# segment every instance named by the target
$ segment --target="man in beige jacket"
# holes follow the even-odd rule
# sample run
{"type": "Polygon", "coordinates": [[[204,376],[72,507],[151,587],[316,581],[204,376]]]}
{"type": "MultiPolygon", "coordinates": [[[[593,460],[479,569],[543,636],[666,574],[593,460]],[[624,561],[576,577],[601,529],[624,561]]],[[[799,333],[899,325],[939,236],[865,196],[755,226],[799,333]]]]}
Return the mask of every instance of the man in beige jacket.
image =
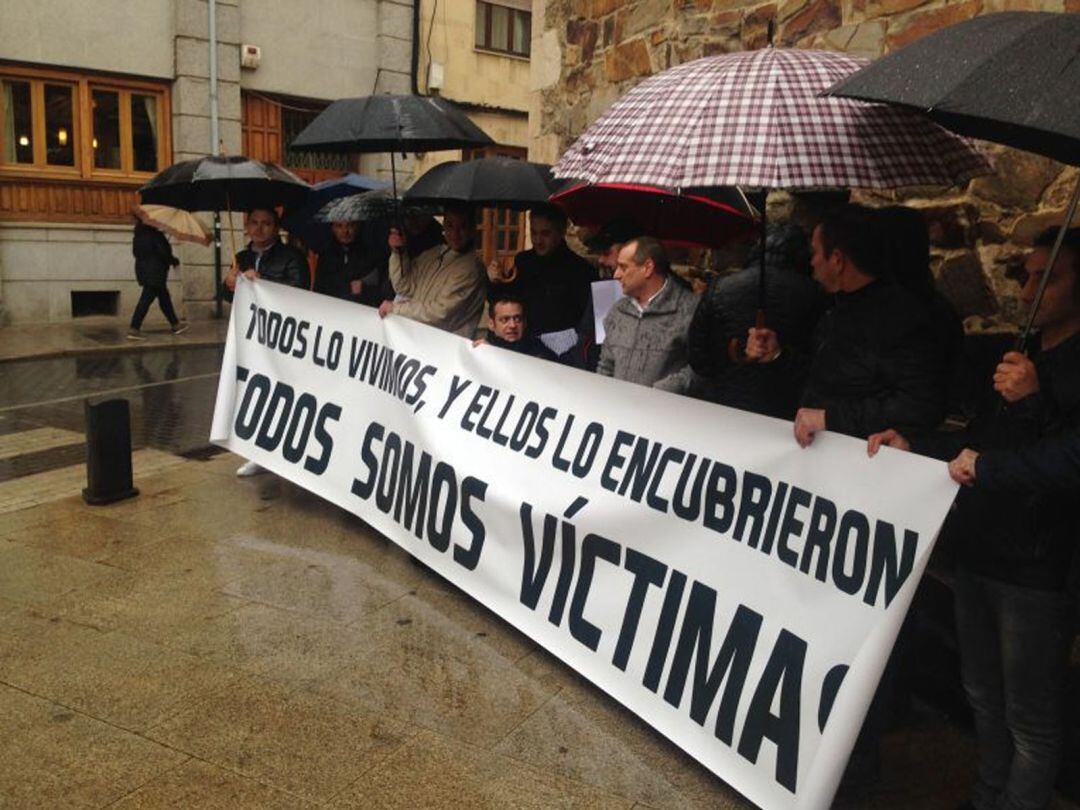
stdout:
{"type": "Polygon", "coordinates": [[[474,215],[471,209],[447,209],[443,222],[445,245],[436,245],[411,259],[405,258],[405,236],[397,229],[391,229],[388,243],[392,251],[389,266],[390,278],[397,295],[393,301],[385,301],[379,308],[380,317],[385,317],[391,313],[403,316],[467,338],[472,338],[481,317],[485,298],[486,270],[472,246],[475,229],[474,215]]]}

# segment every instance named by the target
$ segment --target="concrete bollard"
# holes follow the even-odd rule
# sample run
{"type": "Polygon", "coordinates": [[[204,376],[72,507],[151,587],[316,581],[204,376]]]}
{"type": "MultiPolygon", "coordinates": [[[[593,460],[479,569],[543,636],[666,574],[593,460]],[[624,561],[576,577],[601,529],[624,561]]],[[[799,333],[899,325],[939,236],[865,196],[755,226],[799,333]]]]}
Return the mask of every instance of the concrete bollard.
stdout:
{"type": "Polygon", "coordinates": [[[88,399],[84,402],[87,448],[87,487],[83,489],[83,497],[86,503],[93,505],[103,505],[138,495],[138,489],[133,487],[131,451],[130,417],[129,402],[125,399],[114,399],[91,405],[88,399]]]}

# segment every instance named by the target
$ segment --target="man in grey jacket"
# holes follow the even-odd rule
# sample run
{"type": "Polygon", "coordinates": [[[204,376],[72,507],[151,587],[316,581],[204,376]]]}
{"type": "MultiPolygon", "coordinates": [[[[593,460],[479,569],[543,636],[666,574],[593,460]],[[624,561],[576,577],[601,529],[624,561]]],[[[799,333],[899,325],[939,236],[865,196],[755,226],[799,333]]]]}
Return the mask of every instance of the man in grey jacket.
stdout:
{"type": "Polygon", "coordinates": [[[669,262],[661,244],[653,238],[641,237],[625,244],[619,252],[615,276],[622,286],[624,297],[615,303],[605,320],[605,337],[597,370],[600,374],[677,393],[688,393],[694,375],[688,364],[687,332],[698,301],[693,293],[671,275],[669,262]]]}

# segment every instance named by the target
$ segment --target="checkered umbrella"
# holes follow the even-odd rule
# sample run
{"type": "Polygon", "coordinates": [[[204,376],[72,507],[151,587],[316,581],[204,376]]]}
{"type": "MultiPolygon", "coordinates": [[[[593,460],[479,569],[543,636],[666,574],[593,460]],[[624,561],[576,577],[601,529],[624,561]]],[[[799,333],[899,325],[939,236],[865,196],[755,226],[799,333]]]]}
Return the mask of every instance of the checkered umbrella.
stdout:
{"type": "Polygon", "coordinates": [[[868,62],[837,52],[772,48],[707,57],[666,70],[642,82],[611,106],[569,149],[553,170],[557,177],[575,177],[594,182],[638,183],[678,188],[730,185],[776,188],[838,187],[893,188],[914,185],[960,185],[991,169],[973,145],[908,110],[817,95],[868,62]]]}

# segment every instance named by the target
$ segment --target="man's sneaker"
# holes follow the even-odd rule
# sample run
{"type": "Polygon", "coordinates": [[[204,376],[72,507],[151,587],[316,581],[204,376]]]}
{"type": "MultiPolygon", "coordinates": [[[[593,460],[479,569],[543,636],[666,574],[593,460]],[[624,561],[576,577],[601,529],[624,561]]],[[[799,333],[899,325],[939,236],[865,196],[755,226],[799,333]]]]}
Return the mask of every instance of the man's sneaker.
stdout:
{"type": "Polygon", "coordinates": [[[236,476],[241,477],[249,477],[266,472],[266,470],[253,461],[247,461],[237,469],[236,476]]]}
{"type": "Polygon", "coordinates": [[[126,338],[129,340],[138,341],[143,341],[147,338],[142,334],[140,330],[133,328],[129,328],[126,334],[126,338]]]}
{"type": "Polygon", "coordinates": [[[188,323],[184,321],[181,321],[172,327],[172,335],[179,335],[187,331],[189,327],[188,323]]]}

